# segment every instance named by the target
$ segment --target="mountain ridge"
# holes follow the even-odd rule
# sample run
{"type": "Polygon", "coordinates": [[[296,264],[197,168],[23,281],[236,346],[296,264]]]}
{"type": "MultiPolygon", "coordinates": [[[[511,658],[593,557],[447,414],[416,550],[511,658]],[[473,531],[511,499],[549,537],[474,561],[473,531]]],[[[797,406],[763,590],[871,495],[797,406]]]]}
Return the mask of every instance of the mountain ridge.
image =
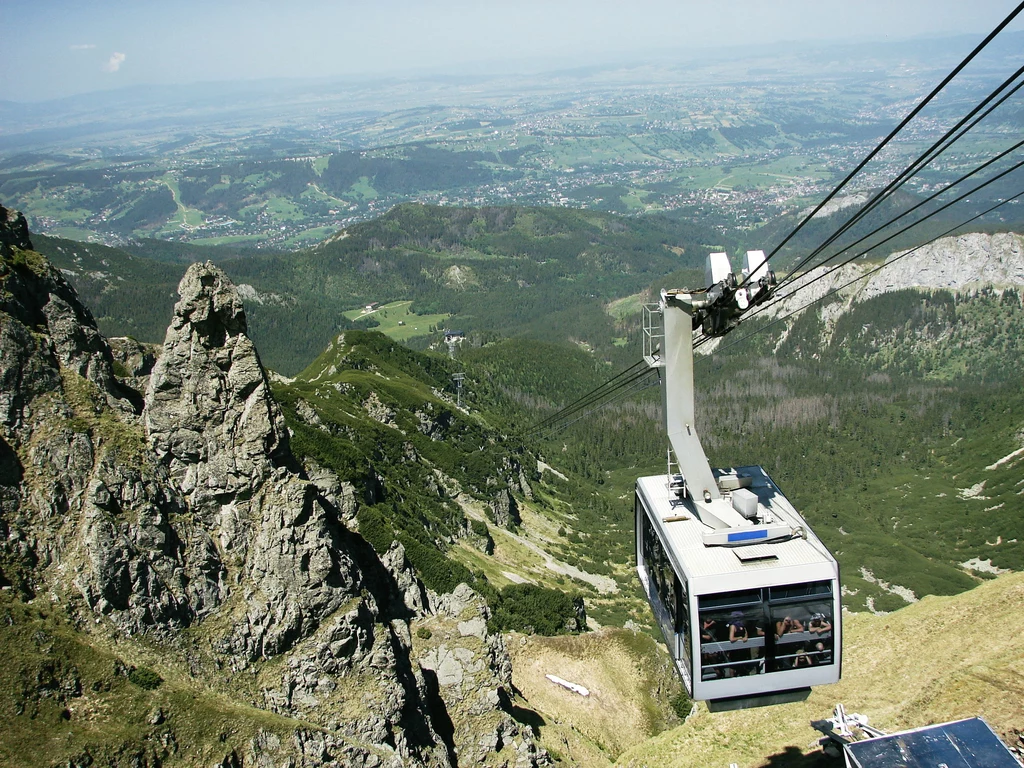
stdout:
{"type": "Polygon", "coordinates": [[[189,760],[192,750],[233,766],[242,760],[289,758],[296,764],[453,765],[463,759],[490,765],[542,766],[550,760],[514,716],[507,655],[500,637],[486,632],[487,607],[468,587],[446,595],[428,594],[412,573],[400,545],[379,556],[346,525],[352,513],[353,490],[323,471],[311,482],[289,452],[280,409],[270,396],[266,375],[248,338],[241,301],[223,273],[211,264],[191,266],[144,400],[132,396],[113,374],[113,354],[63,276],[38,255],[14,246],[3,253],[0,328],[0,375],[5,393],[0,450],[0,525],[5,533],[0,554],[1,644],[21,661],[7,669],[0,704],[10,741],[0,736],[0,752],[24,765],[66,758],[80,766],[96,760],[152,766],[189,760]],[[268,729],[249,720],[232,739],[194,731],[201,713],[158,692],[165,677],[169,694],[185,685],[202,698],[230,696],[281,718],[268,729]],[[34,755],[18,751],[38,712],[50,711],[56,702],[59,738],[34,755]],[[57,636],[74,639],[81,668],[61,658],[67,685],[48,688],[45,655],[57,636]],[[95,713],[125,703],[142,723],[128,738],[105,732],[95,713]],[[442,631],[434,643],[414,649],[410,624],[425,618],[442,631]],[[96,654],[125,653],[154,667],[97,666],[96,654]],[[456,645],[459,681],[438,683],[439,666],[456,645]],[[138,711],[139,699],[164,702],[158,715],[138,711]],[[35,644],[15,651],[30,626],[40,626],[35,644]],[[480,693],[472,706],[463,706],[462,688],[480,693]],[[470,632],[455,632],[456,624],[477,618],[470,632]]]}

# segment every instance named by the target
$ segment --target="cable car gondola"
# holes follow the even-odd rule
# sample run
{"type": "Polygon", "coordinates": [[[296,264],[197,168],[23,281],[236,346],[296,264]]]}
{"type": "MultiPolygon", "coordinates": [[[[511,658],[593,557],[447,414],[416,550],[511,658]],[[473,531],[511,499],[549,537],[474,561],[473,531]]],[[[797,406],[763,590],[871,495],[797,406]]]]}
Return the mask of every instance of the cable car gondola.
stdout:
{"type": "Polygon", "coordinates": [[[761,466],[711,469],[695,429],[693,379],[693,329],[701,327],[708,336],[721,336],[733,327],[743,309],[768,297],[775,282],[761,251],[750,251],[739,288],[725,253],[709,255],[706,284],[711,287],[702,291],[663,291],[660,304],[644,308],[644,358],[662,373],[666,429],[670,444],[666,474],[637,479],[635,497],[636,554],[638,575],[680,675],[692,699],[706,701],[713,712],[804,699],[812,686],[838,682],[841,672],[841,599],[838,563],[761,466]]]}

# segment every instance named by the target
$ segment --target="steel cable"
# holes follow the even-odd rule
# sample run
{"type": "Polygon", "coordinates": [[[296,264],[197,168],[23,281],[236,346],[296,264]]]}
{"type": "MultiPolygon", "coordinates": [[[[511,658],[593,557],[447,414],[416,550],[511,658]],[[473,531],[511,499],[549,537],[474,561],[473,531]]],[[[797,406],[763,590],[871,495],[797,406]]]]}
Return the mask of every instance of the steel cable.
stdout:
{"type": "MultiPolygon", "coordinates": [[[[1020,2],[1013,11],[968,54],[905,118],[828,194],[765,258],[761,266],[767,263],[830,201],[907,125],[944,88],[1024,9],[1024,2],[1020,2]]],[[[745,278],[740,287],[746,284],[752,275],[756,273],[756,268],[745,278]]]]}

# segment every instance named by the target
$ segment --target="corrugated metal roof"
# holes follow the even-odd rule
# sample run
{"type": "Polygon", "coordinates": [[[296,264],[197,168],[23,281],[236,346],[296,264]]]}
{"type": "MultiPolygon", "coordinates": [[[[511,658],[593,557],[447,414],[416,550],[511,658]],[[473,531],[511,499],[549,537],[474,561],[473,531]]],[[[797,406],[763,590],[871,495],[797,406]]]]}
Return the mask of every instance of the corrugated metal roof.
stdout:
{"type": "Polygon", "coordinates": [[[775,543],[763,543],[742,548],[771,554],[775,557],[744,562],[729,547],[704,547],[702,536],[709,528],[699,521],[695,507],[689,498],[671,504],[667,475],[639,478],[638,483],[644,495],[652,505],[660,535],[673,556],[689,576],[698,578],[708,576],[746,573],[817,564],[831,564],[833,560],[824,546],[811,531],[808,525],[761,467],[751,466],[728,470],[752,477],[753,481],[749,489],[758,496],[758,502],[779,521],[807,531],[807,538],[797,538],[775,543]]]}

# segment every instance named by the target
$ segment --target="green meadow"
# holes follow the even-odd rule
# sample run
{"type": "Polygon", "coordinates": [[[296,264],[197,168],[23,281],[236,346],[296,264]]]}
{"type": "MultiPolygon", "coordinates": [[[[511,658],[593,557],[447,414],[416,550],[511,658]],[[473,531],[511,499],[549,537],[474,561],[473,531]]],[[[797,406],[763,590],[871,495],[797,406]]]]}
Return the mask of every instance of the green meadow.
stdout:
{"type": "Polygon", "coordinates": [[[444,323],[450,316],[446,314],[431,314],[419,315],[411,310],[412,301],[396,301],[376,308],[370,312],[362,308],[343,313],[350,322],[366,318],[371,318],[380,324],[374,328],[396,341],[404,341],[414,337],[428,335],[432,329],[444,323]]]}

